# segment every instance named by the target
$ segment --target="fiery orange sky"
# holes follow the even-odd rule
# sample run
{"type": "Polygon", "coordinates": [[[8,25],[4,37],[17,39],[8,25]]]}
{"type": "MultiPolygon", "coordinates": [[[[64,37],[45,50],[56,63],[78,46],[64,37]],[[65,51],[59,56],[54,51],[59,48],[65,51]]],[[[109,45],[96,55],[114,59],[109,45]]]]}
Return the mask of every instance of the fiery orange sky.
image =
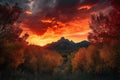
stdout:
{"type": "MultiPolygon", "coordinates": [[[[54,26],[54,28],[48,28],[46,32],[42,35],[35,34],[35,33],[29,30],[29,28],[24,28],[24,33],[28,33],[29,35],[28,39],[27,40],[30,44],[34,44],[38,45],[43,46],[49,43],[54,42],[58,40],[62,37],[64,37],[75,42],[79,42],[83,40],[87,40],[88,31],[89,33],[90,31],[88,23],[89,19],[86,19],[84,20],[79,21],[79,20],[69,22],[64,24],[60,22],[58,22],[61,26],[65,26],[61,28],[57,28],[57,25],[54,26]]],[[[49,20],[42,20],[45,22],[51,23],[51,21],[49,20]]],[[[23,23],[22,26],[25,26],[23,23]]]]}
{"type": "Polygon", "coordinates": [[[43,46],[49,43],[54,42],[58,40],[62,37],[64,37],[75,42],[79,42],[83,40],[87,40],[87,36],[88,34],[91,30],[89,27],[90,18],[91,14],[101,12],[99,11],[104,11],[102,12],[107,13],[111,8],[109,4],[107,2],[107,0],[106,0],[103,2],[99,2],[99,0],[90,0],[92,1],[84,0],[69,0],[71,1],[65,0],[55,0],[59,2],[55,2],[53,0],[51,4],[51,2],[46,3],[42,3],[45,1],[41,0],[40,4],[39,1],[39,0],[33,0],[34,2],[32,2],[29,4],[30,8],[30,10],[26,10],[25,12],[27,15],[23,22],[21,26],[22,26],[23,30],[23,34],[26,33],[30,34],[29,35],[27,42],[29,42],[29,44],[33,44],[43,46]],[[32,8],[36,5],[38,6],[36,7],[32,8]],[[79,4],[77,3],[80,2],[79,4]],[[35,2],[35,5],[34,4],[35,2]]]}

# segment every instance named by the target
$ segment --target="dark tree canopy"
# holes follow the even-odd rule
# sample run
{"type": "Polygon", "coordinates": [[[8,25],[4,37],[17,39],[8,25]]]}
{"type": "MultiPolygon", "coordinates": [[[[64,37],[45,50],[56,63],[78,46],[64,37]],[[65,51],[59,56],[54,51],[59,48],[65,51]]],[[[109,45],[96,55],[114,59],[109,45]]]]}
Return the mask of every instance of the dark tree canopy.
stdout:
{"type": "Polygon", "coordinates": [[[22,9],[17,6],[17,2],[14,6],[10,6],[9,4],[4,5],[0,5],[0,25],[13,24],[14,24],[14,23],[19,17],[22,12],[22,9]]]}
{"type": "MultiPolygon", "coordinates": [[[[19,36],[21,35],[22,31],[21,27],[20,29],[20,24],[18,20],[19,20],[19,18],[22,13],[22,9],[18,7],[17,3],[13,6],[12,6],[8,4],[4,5],[0,5],[0,38],[2,39],[6,39],[10,41],[14,41],[20,39],[19,36]]],[[[25,41],[25,39],[26,39],[28,38],[25,38],[29,36],[25,34],[23,37],[25,41]]]]}
{"type": "Polygon", "coordinates": [[[108,43],[113,42],[120,41],[120,6],[118,5],[119,1],[120,0],[111,0],[111,3],[114,8],[108,15],[104,15],[103,13],[99,13],[99,15],[92,15],[91,18],[90,27],[92,30],[93,31],[89,34],[88,38],[90,42],[95,43],[105,43],[103,42],[108,43]]]}

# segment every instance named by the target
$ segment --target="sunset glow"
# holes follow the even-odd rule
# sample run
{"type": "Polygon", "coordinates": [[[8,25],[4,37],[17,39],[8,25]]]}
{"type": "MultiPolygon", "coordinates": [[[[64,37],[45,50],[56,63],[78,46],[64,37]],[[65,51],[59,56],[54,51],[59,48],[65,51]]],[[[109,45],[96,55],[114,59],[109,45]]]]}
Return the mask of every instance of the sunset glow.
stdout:
{"type": "Polygon", "coordinates": [[[49,20],[51,19],[46,19],[40,20],[41,22],[46,23],[50,23],[55,19],[53,18],[54,19],[49,20]]]}
{"type": "Polygon", "coordinates": [[[92,7],[90,6],[81,6],[77,9],[79,10],[84,9],[90,9],[92,7]]]}
{"type": "MultiPolygon", "coordinates": [[[[38,6],[34,7],[34,2],[36,1],[32,1],[32,5],[28,5],[30,6],[30,10],[26,11],[25,13],[31,16],[29,16],[25,19],[24,20],[21,26],[22,26],[23,30],[23,33],[28,33],[29,35],[27,41],[29,44],[33,44],[43,46],[50,43],[54,42],[58,40],[62,37],[66,37],[64,38],[71,40],[75,42],[79,42],[83,40],[87,40],[87,38],[88,34],[91,30],[89,26],[90,18],[92,14],[95,14],[101,11],[104,13],[108,13],[108,12],[111,8],[110,6],[106,8],[105,7],[105,6],[100,7],[96,5],[100,5],[97,3],[90,4],[92,3],[86,4],[86,3],[82,5],[77,5],[77,3],[76,1],[71,10],[71,4],[74,4],[72,3],[71,3],[67,5],[61,6],[57,4],[55,5],[54,6],[55,2],[51,3],[51,5],[43,5],[41,4],[42,2],[38,6]],[[65,6],[67,7],[64,7],[65,6]],[[32,14],[33,13],[35,14],[32,14]]],[[[37,4],[37,1],[36,2],[37,4]]]]}
{"type": "Polygon", "coordinates": [[[32,13],[32,12],[28,10],[24,12],[28,15],[31,15],[32,13]]]}
{"type": "MultiPolygon", "coordinates": [[[[57,28],[57,25],[55,25],[51,28],[48,28],[46,32],[42,35],[38,35],[34,33],[27,28],[24,28],[25,26],[23,23],[22,26],[24,30],[23,34],[24,33],[28,32],[27,33],[29,34],[28,40],[27,38],[27,42],[29,42],[29,44],[33,44],[43,46],[49,43],[54,42],[58,40],[62,37],[64,37],[75,42],[79,42],[83,40],[87,40],[87,36],[89,31],[90,33],[89,25],[88,23],[89,19],[84,19],[86,20],[79,20],[81,21],[76,20],[66,23],[58,22],[56,23],[60,25],[58,26],[62,26],[61,28],[57,28]]],[[[45,22],[50,23],[53,21],[49,20],[41,20],[41,21],[47,23],[45,22]]]]}

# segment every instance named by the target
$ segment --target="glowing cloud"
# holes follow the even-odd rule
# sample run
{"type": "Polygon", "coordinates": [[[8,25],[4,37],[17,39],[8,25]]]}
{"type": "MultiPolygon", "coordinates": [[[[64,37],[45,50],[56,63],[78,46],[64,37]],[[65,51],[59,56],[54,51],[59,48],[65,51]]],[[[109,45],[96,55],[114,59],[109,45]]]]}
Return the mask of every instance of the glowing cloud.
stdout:
{"type": "Polygon", "coordinates": [[[28,10],[24,12],[28,15],[31,15],[32,13],[32,12],[28,10]]]}
{"type": "MultiPolygon", "coordinates": [[[[30,4],[29,3],[30,9],[35,13],[29,16],[23,21],[23,25],[22,26],[25,34],[26,31],[29,35],[30,35],[28,39],[26,40],[30,43],[28,44],[34,44],[38,45],[43,46],[49,43],[57,41],[59,39],[64,36],[66,38],[74,41],[75,42],[79,42],[83,40],[87,40],[88,32],[90,32],[89,24],[90,20],[90,18],[91,14],[96,13],[103,10],[107,11],[106,7],[110,6],[108,2],[107,4],[107,0],[99,2],[98,0],[91,0],[93,1],[87,0],[33,0],[30,4]]],[[[30,14],[32,13],[28,11],[25,13],[30,14]]]]}

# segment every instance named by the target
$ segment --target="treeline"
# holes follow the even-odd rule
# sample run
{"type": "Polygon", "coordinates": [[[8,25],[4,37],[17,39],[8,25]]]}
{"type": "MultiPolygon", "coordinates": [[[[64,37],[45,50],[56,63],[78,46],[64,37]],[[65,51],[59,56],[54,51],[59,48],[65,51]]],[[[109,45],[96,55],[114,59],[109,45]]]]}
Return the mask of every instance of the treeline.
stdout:
{"type": "Polygon", "coordinates": [[[103,74],[110,74],[119,76],[120,72],[119,73],[120,69],[120,61],[119,63],[120,59],[120,43],[117,43],[111,46],[112,45],[105,45],[101,48],[99,48],[93,45],[91,45],[87,48],[83,48],[79,49],[79,50],[75,55],[75,56],[72,60],[73,72],[78,73],[82,73],[99,74],[103,75],[101,74],[105,75],[103,74]]]}
{"type": "Polygon", "coordinates": [[[62,59],[61,55],[54,51],[47,50],[43,49],[38,46],[31,45],[27,46],[29,45],[22,45],[22,43],[20,42],[11,42],[5,41],[7,42],[1,42],[0,49],[0,79],[5,80],[14,80],[23,79],[27,79],[31,80],[31,78],[33,79],[38,77],[36,76],[45,75],[53,75],[51,74],[56,73],[57,69],[62,63],[62,59]]]}

